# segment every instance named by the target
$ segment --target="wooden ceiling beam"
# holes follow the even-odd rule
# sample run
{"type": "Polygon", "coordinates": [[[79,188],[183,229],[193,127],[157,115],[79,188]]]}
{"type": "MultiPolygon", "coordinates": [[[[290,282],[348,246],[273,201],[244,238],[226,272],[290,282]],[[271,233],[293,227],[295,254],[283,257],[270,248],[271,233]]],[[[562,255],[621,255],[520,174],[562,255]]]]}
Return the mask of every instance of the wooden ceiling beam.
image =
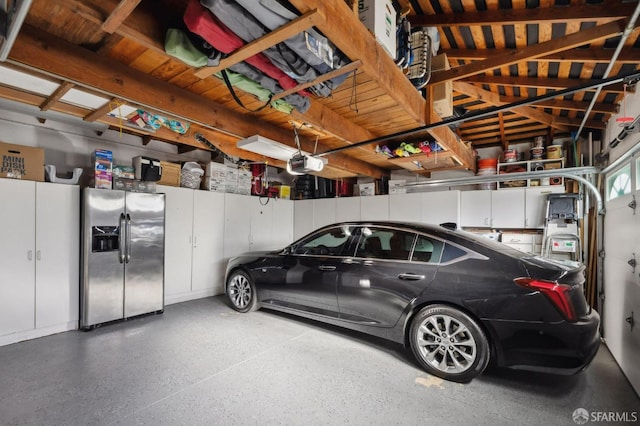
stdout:
{"type": "Polygon", "coordinates": [[[317,26],[343,53],[353,61],[362,60],[361,70],[372,78],[376,79],[382,90],[390,96],[419,124],[425,124],[426,114],[426,101],[396,65],[391,57],[382,47],[343,0],[292,0],[291,2],[302,14],[317,9],[326,19],[317,26]]]}
{"type": "MultiPolygon", "coordinates": [[[[211,101],[206,100],[193,93],[152,77],[144,73],[115,62],[24,24],[10,55],[11,62],[24,65],[81,85],[91,87],[103,93],[118,97],[139,105],[149,107],[164,113],[218,130],[240,138],[261,134],[269,138],[292,146],[292,138],[290,132],[273,125],[231,110],[211,101]]],[[[388,174],[385,170],[367,163],[339,154],[332,157],[334,161],[349,164],[349,171],[377,178],[388,174]]],[[[311,142],[304,150],[313,149],[311,142]]]]}
{"type": "Polygon", "coordinates": [[[514,64],[582,46],[590,43],[619,35],[625,29],[625,20],[617,20],[612,22],[567,35],[545,42],[518,49],[507,54],[480,61],[473,62],[469,64],[443,71],[434,72],[429,84],[432,85],[446,81],[463,79],[471,76],[514,64]]]}
{"type": "Polygon", "coordinates": [[[408,16],[412,26],[443,27],[482,26],[494,25],[499,26],[520,24],[563,23],[581,21],[592,21],[617,20],[626,18],[632,14],[636,6],[633,2],[624,3],[616,0],[607,0],[601,4],[595,5],[580,5],[565,7],[534,8],[489,10],[485,11],[430,15],[408,16]]]}
{"type": "MultiPolygon", "coordinates": [[[[499,76],[484,75],[474,75],[464,79],[465,82],[494,85],[498,85],[525,88],[529,87],[539,89],[564,89],[592,83],[597,83],[597,80],[587,80],[564,78],[547,78],[499,76]]],[[[618,84],[608,85],[603,87],[603,92],[623,93],[623,84],[618,84]]],[[[590,89],[591,92],[596,89],[590,89]]]]}
{"type": "Polygon", "coordinates": [[[125,20],[133,11],[137,7],[141,0],[121,0],[118,5],[104,22],[101,26],[102,30],[110,34],[114,33],[115,31],[125,20]]]}
{"type": "MultiPolygon", "coordinates": [[[[491,92],[481,89],[468,83],[457,81],[453,81],[453,87],[456,92],[463,93],[469,96],[476,97],[483,96],[485,102],[495,106],[502,106],[510,103],[501,99],[502,98],[495,99],[495,94],[491,92]]],[[[552,115],[528,106],[521,106],[510,109],[513,112],[544,124],[562,130],[568,130],[566,124],[560,124],[555,119],[556,117],[552,115]]]]}
{"type": "Polygon", "coordinates": [[[62,82],[58,88],[40,105],[40,111],[46,111],[51,108],[51,106],[58,102],[60,99],[74,87],[73,83],[65,81],[66,82],[62,82]]]}
{"type": "MultiPolygon", "coordinates": [[[[535,60],[539,62],[588,62],[607,63],[611,61],[614,49],[605,49],[601,48],[595,49],[587,49],[577,48],[540,57],[535,60]]],[[[508,54],[512,54],[518,49],[444,49],[439,53],[446,53],[448,59],[459,60],[482,60],[496,57],[508,54]]],[[[621,50],[616,62],[621,63],[640,64],[640,56],[635,48],[628,47],[621,50]]]]}
{"type": "MultiPolygon", "coordinates": [[[[560,109],[584,112],[590,106],[590,102],[582,101],[571,101],[560,99],[552,99],[550,100],[538,102],[530,106],[540,108],[560,109]]],[[[619,106],[616,104],[605,104],[601,102],[596,102],[592,108],[593,112],[609,114],[617,114],[619,111],[619,106]]],[[[509,97],[503,96],[502,100],[511,103],[525,100],[527,98],[521,97],[509,97]]]]}

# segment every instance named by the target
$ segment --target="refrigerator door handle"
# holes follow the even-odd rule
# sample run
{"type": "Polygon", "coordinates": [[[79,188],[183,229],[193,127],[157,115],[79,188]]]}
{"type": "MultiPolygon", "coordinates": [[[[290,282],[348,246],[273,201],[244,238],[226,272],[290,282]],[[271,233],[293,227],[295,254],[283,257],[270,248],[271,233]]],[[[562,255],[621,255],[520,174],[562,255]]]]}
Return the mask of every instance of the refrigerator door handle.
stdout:
{"type": "Polygon", "coordinates": [[[126,217],[126,263],[129,263],[131,258],[131,219],[129,214],[127,214],[126,217]]]}
{"type": "Polygon", "coordinates": [[[125,263],[125,253],[126,247],[124,247],[125,242],[123,236],[126,231],[124,225],[125,217],[123,213],[121,213],[119,219],[119,226],[118,241],[119,263],[125,263]]]}

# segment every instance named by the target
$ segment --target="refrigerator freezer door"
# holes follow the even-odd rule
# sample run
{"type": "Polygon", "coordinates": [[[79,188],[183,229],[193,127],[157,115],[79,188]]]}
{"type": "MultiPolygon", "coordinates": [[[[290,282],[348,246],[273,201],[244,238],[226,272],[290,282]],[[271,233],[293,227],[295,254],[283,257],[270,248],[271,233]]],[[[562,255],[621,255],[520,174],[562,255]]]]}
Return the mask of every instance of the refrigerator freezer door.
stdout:
{"type": "Polygon", "coordinates": [[[163,310],[164,304],[164,240],[165,218],[165,194],[135,193],[126,193],[126,200],[127,234],[126,244],[124,315],[128,317],[163,310]]]}
{"type": "Polygon", "coordinates": [[[123,318],[124,282],[124,270],[120,255],[123,235],[120,228],[125,205],[124,191],[113,191],[87,188],[84,193],[83,204],[83,271],[81,291],[81,327],[85,328],[97,324],[123,318]]]}

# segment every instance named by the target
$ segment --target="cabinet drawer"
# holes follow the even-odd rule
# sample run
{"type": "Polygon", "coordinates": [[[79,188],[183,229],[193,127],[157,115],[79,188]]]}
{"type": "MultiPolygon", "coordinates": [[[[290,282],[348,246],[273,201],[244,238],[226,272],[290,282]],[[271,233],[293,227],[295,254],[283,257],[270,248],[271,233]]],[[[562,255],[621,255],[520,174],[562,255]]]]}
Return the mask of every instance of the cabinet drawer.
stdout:
{"type": "Polygon", "coordinates": [[[508,244],[527,244],[531,245],[534,243],[534,239],[535,235],[533,234],[519,233],[502,233],[501,242],[508,244]]]}

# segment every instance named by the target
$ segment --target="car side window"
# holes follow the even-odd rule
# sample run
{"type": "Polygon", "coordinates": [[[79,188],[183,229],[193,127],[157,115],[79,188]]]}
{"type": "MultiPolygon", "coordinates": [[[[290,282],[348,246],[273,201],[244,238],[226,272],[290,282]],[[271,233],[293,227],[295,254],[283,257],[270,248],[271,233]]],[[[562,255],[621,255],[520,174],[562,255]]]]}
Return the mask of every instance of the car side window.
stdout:
{"type": "Polygon", "coordinates": [[[302,241],[293,247],[293,254],[302,255],[340,256],[345,255],[349,245],[351,235],[352,235],[354,228],[350,226],[342,226],[331,228],[322,232],[313,234],[307,239],[302,241]]]}
{"type": "Polygon", "coordinates": [[[439,263],[443,249],[444,244],[442,241],[422,235],[418,235],[411,259],[413,261],[433,263],[439,263]]]}
{"type": "Polygon", "coordinates": [[[408,260],[415,236],[415,234],[409,232],[391,229],[383,228],[363,227],[361,231],[358,246],[356,252],[356,257],[385,259],[396,260],[408,260]]]}

